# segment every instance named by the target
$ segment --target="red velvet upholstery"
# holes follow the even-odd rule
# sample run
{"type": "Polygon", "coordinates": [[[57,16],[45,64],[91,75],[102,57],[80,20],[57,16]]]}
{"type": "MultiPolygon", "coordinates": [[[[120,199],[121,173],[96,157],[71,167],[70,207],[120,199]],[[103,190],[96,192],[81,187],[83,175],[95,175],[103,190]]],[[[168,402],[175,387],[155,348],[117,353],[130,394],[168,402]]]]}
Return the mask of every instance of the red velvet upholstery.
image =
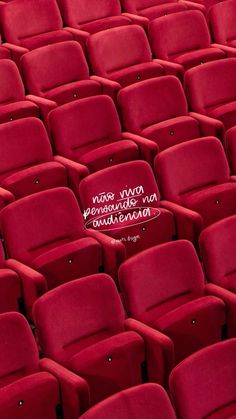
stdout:
{"type": "Polygon", "coordinates": [[[26,84],[29,93],[35,95],[54,101],[59,105],[79,99],[88,96],[92,96],[101,93],[101,85],[94,80],[90,80],[88,66],[85,59],[82,48],[77,41],[68,41],[53,45],[49,45],[30,52],[24,55],[21,60],[21,66],[26,84]]]}
{"type": "Polygon", "coordinates": [[[225,148],[227,155],[232,174],[236,175],[236,127],[233,127],[226,131],[224,139],[225,148]]]}
{"type": "Polygon", "coordinates": [[[72,192],[66,188],[55,188],[25,197],[4,208],[1,213],[1,223],[3,235],[4,236],[9,257],[16,259],[21,262],[27,264],[41,273],[45,277],[41,278],[34,282],[33,277],[29,284],[29,278],[25,285],[28,288],[24,290],[26,303],[29,314],[33,302],[36,298],[48,289],[54,288],[60,284],[87,274],[98,272],[105,258],[101,244],[95,239],[85,234],[83,226],[83,219],[77,202],[72,192]]]}
{"type": "Polygon", "coordinates": [[[192,115],[188,113],[187,103],[181,83],[175,76],[167,76],[156,79],[146,80],[138,84],[126,87],[119,92],[118,97],[118,101],[121,111],[124,128],[129,131],[143,136],[152,140],[158,144],[160,151],[179,143],[205,135],[216,135],[217,126],[207,121],[208,128],[203,126],[197,115],[192,115]]]}
{"type": "Polygon", "coordinates": [[[194,10],[190,10],[188,11],[180,12],[177,14],[171,14],[168,16],[164,16],[151,22],[149,26],[149,39],[155,56],[164,60],[168,60],[181,65],[184,71],[190,68],[204,63],[210,61],[225,58],[226,54],[218,48],[211,46],[211,42],[210,35],[206,20],[204,16],[200,11],[194,10]]]}
{"type": "Polygon", "coordinates": [[[130,24],[132,23],[131,19],[127,16],[121,14],[121,8],[119,0],[90,0],[88,3],[87,0],[58,0],[58,2],[64,21],[66,25],[75,28],[88,32],[88,35],[103,30],[130,24]]]}
{"type": "Polygon", "coordinates": [[[128,419],[132,418],[145,419],[156,419],[158,414],[158,419],[175,419],[176,417],[173,408],[167,395],[162,387],[153,383],[148,383],[131,388],[120,392],[101,402],[92,408],[81,417],[81,419],[105,419],[109,418],[116,419],[128,419]]]}
{"type": "Polygon", "coordinates": [[[20,280],[16,272],[6,266],[5,262],[4,253],[2,245],[0,245],[0,313],[12,311],[19,311],[20,307],[20,300],[22,296],[21,289],[21,285],[20,280]]]}
{"type": "Polygon", "coordinates": [[[207,63],[201,66],[188,70],[185,75],[185,87],[189,104],[192,110],[222,121],[226,130],[236,124],[236,80],[235,76],[236,66],[236,58],[228,58],[221,60],[207,63]]]}
{"type": "Polygon", "coordinates": [[[1,45],[2,41],[2,38],[0,34],[0,59],[9,59],[11,58],[11,54],[9,50],[9,49],[4,46],[1,45]]]}
{"type": "Polygon", "coordinates": [[[224,219],[210,226],[201,233],[200,240],[200,247],[206,274],[208,280],[231,291],[236,292],[236,265],[234,245],[236,234],[236,215],[224,219]]]}
{"type": "Polygon", "coordinates": [[[35,49],[45,45],[73,39],[72,34],[62,28],[62,20],[56,0],[17,0],[7,4],[6,6],[2,7],[1,14],[1,19],[3,35],[7,42],[23,47],[29,50],[35,49]]]}
{"type": "Polygon", "coordinates": [[[23,83],[21,79],[20,74],[15,63],[10,60],[0,60],[0,123],[31,116],[39,117],[39,109],[35,104],[28,100],[26,100],[23,83]]]}
{"type": "Polygon", "coordinates": [[[141,80],[160,76],[166,73],[164,69],[159,63],[152,62],[150,47],[144,29],[137,25],[130,25],[122,27],[115,28],[97,33],[90,36],[87,43],[90,63],[93,71],[96,75],[113,80],[123,87],[137,82],[141,80]]]}
{"type": "Polygon", "coordinates": [[[158,188],[150,166],[145,161],[132,161],[104,169],[96,173],[90,175],[81,181],[79,189],[79,193],[82,206],[84,213],[85,224],[87,228],[92,228],[105,232],[115,240],[122,241],[126,248],[127,254],[129,256],[153,245],[171,240],[175,232],[174,220],[171,212],[163,208],[160,208],[160,197],[158,188]]]}
{"type": "Polygon", "coordinates": [[[79,279],[63,285],[45,294],[35,303],[33,313],[40,344],[45,355],[64,365],[84,378],[89,384],[92,405],[93,404],[116,392],[138,384],[142,382],[141,366],[146,360],[144,339],[135,331],[125,331],[125,313],[117,290],[112,278],[104,274],[98,274],[79,279]]]}
{"type": "Polygon", "coordinates": [[[110,97],[102,95],[92,97],[83,99],[60,107],[50,113],[49,120],[49,124],[54,146],[57,153],[87,166],[91,172],[99,170],[116,164],[138,159],[140,154],[138,145],[130,138],[125,139],[125,133],[122,135],[119,118],[114,103],[110,97]]]}
{"type": "Polygon", "coordinates": [[[202,419],[203,417],[209,419],[222,419],[235,417],[236,413],[236,379],[235,381],[236,369],[235,353],[236,349],[236,339],[232,339],[227,341],[218,343],[202,350],[188,358],[175,368],[170,377],[170,390],[178,416],[184,419],[202,419]]]}
{"type": "Polygon", "coordinates": [[[151,20],[167,14],[178,12],[182,11],[187,9],[187,4],[183,0],[182,2],[175,0],[166,1],[162,0],[121,0],[121,4],[123,5],[124,10],[130,13],[137,14],[146,17],[151,20]]]}
{"type": "Polygon", "coordinates": [[[12,192],[16,199],[46,189],[67,185],[67,177],[66,168],[59,163],[53,160],[52,150],[46,130],[42,122],[36,118],[26,118],[0,125],[0,186],[12,192]]]}
{"type": "Polygon", "coordinates": [[[129,315],[166,334],[174,341],[176,363],[196,350],[220,340],[223,326],[225,322],[225,307],[223,301],[218,298],[205,295],[204,284],[204,277],[199,260],[192,244],[187,241],[180,240],[175,242],[159,245],[145,251],[124,262],[119,269],[119,281],[126,308],[129,315]]]}
{"type": "Polygon", "coordinates": [[[209,12],[210,22],[212,32],[214,40],[218,43],[232,47],[236,48],[236,29],[234,24],[236,17],[236,0],[229,0],[226,2],[220,2],[213,6],[209,12]]]}
{"type": "MultiPolygon", "coordinates": [[[[33,413],[35,419],[56,419],[61,407],[62,402],[65,401],[64,410],[64,417],[68,419],[77,419],[79,411],[80,413],[78,399],[76,404],[74,400],[74,410],[68,410],[73,406],[73,402],[69,399],[76,395],[73,391],[78,382],[72,380],[76,378],[69,371],[63,370],[59,366],[53,365],[48,359],[48,363],[55,372],[55,376],[46,371],[39,359],[37,347],[31,330],[24,317],[17,313],[0,314],[0,413],[1,419],[8,419],[12,418],[17,419],[27,419],[31,418],[33,413]],[[71,391],[71,395],[63,393],[67,385],[67,392],[71,391]]],[[[81,391],[83,381],[81,378],[81,391]]],[[[85,383],[83,386],[87,390],[85,383]]]]}
{"type": "Polygon", "coordinates": [[[215,138],[209,137],[193,140],[176,146],[165,151],[157,156],[155,163],[157,176],[163,197],[193,211],[201,215],[204,227],[221,219],[236,213],[236,183],[231,181],[234,179],[230,177],[229,168],[222,144],[215,138]],[[181,161],[181,172],[179,165],[181,161]]]}

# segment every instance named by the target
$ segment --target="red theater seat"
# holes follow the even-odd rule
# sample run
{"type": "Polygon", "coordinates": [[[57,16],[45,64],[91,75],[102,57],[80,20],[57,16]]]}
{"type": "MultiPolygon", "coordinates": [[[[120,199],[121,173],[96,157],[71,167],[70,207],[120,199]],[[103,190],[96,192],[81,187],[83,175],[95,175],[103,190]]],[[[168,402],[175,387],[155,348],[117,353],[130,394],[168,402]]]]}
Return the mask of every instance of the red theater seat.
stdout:
{"type": "Polygon", "coordinates": [[[167,76],[156,79],[146,80],[138,84],[126,87],[119,92],[118,101],[122,116],[123,125],[126,130],[150,139],[156,142],[161,151],[179,143],[206,135],[213,135],[221,137],[223,134],[223,126],[221,122],[212,120],[196,113],[189,113],[187,103],[181,83],[176,77],[170,76],[167,76]]]}
{"type": "Polygon", "coordinates": [[[209,12],[210,25],[213,37],[216,42],[225,46],[226,46],[225,51],[234,56],[236,55],[236,50],[233,48],[236,48],[236,30],[235,26],[236,12],[236,0],[229,0],[227,1],[219,2],[212,7],[209,12]]]}
{"type": "Polygon", "coordinates": [[[236,58],[230,58],[226,59],[210,62],[188,70],[185,75],[185,85],[187,97],[191,110],[222,121],[226,130],[236,124],[236,80],[235,76],[236,68],[236,58]]]}
{"type": "Polygon", "coordinates": [[[2,30],[4,38],[8,43],[18,46],[15,50],[17,54],[21,55],[28,51],[45,45],[73,39],[73,35],[63,28],[62,20],[56,0],[16,0],[11,2],[10,2],[1,8],[1,18],[2,30]]]}
{"type": "Polygon", "coordinates": [[[18,311],[22,309],[22,300],[21,285],[20,280],[16,272],[11,269],[9,269],[5,260],[4,253],[2,245],[0,245],[0,313],[12,311],[18,311]]]}
{"type": "Polygon", "coordinates": [[[79,414],[88,406],[88,389],[87,384],[84,380],[48,359],[39,359],[37,347],[31,330],[24,317],[18,313],[8,313],[0,315],[0,413],[1,419],[31,419],[33,413],[34,419],[55,419],[61,416],[64,410],[64,418],[77,419],[79,414]]]}
{"type": "Polygon", "coordinates": [[[0,60],[0,123],[6,122],[21,118],[33,116],[39,117],[39,108],[33,103],[25,96],[24,86],[20,76],[20,74],[15,63],[10,60],[0,60]]]}
{"type": "Polygon", "coordinates": [[[166,72],[163,66],[152,60],[150,47],[144,29],[136,25],[129,25],[104,31],[91,35],[88,40],[87,45],[90,63],[93,71],[97,76],[97,80],[101,81],[105,78],[111,80],[118,89],[125,86],[138,82],[141,80],[161,76],[165,74],[166,72]]]}
{"type": "Polygon", "coordinates": [[[228,159],[231,170],[233,174],[236,174],[236,127],[233,127],[226,131],[224,139],[224,143],[228,159]]]}
{"type": "Polygon", "coordinates": [[[89,96],[96,95],[103,92],[100,84],[89,77],[89,70],[81,46],[76,41],[68,41],[39,48],[24,55],[21,60],[21,67],[28,93],[39,96],[54,102],[54,105],[59,105],[89,96]]]}
{"type": "Polygon", "coordinates": [[[57,0],[60,8],[63,19],[66,25],[84,32],[84,40],[86,40],[90,34],[104,30],[131,24],[134,23],[139,24],[142,26],[147,26],[148,20],[144,18],[127,13],[121,13],[121,6],[119,0],[90,0],[89,2],[86,0],[57,0]]]}
{"type": "Polygon", "coordinates": [[[113,238],[112,242],[121,241],[125,245],[128,256],[147,248],[160,243],[172,240],[176,233],[175,226],[175,221],[171,212],[161,207],[159,191],[151,168],[147,162],[143,161],[132,161],[107,168],[92,174],[81,181],[79,189],[79,193],[86,227],[104,232],[113,238]]]}
{"type": "Polygon", "coordinates": [[[180,240],[175,242],[162,244],[151,248],[131,258],[123,263],[119,270],[119,281],[123,298],[128,315],[167,335],[173,341],[175,353],[175,362],[177,363],[187,356],[201,348],[221,340],[223,327],[226,321],[224,301],[214,296],[207,295],[207,290],[204,284],[204,275],[194,247],[190,242],[180,240]]]}
{"type": "Polygon", "coordinates": [[[148,383],[122,391],[101,402],[82,415],[81,419],[104,419],[108,418],[117,419],[129,419],[133,418],[140,419],[164,419],[176,419],[175,413],[167,395],[162,387],[153,383],[148,383]]]}
{"type": "Polygon", "coordinates": [[[162,381],[172,365],[172,345],[169,338],[131,319],[125,320],[125,313],[117,290],[113,280],[106,275],[100,274],[82,278],[63,285],[45,294],[34,305],[33,315],[40,344],[45,355],[65,366],[85,379],[89,385],[92,405],[115,393],[141,383],[148,373],[151,381],[162,381]],[[163,364],[163,356],[167,360],[168,368],[166,369],[163,364]]]}
{"type": "Polygon", "coordinates": [[[95,232],[95,237],[84,229],[83,220],[77,201],[71,190],[62,187],[40,192],[21,199],[5,207],[1,213],[1,223],[2,231],[6,244],[8,256],[17,260],[8,260],[8,266],[17,271],[22,279],[24,292],[24,296],[27,314],[30,318],[32,305],[35,299],[48,290],[73,279],[89,274],[95,273],[102,269],[113,274],[116,270],[118,263],[124,259],[124,252],[122,244],[118,243],[114,246],[107,237],[95,232]]]}
{"type": "Polygon", "coordinates": [[[189,9],[198,9],[205,13],[205,8],[204,6],[191,1],[165,0],[121,0],[121,3],[125,11],[134,14],[145,17],[151,20],[173,13],[183,11],[189,9]]]}
{"type": "Polygon", "coordinates": [[[157,153],[157,146],[152,142],[141,137],[128,133],[122,133],[118,114],[114,104],[110,97],[104,95],[100,95],[80,100],[60,107],[50,113],[49,118],[49,125],[54,147],[57,153],[75,161],[86,165],[89,169],[92,172],[127,161],[136,160],[140,157],[152,162],[154,157],[157,153]]]}
{"type": "Polygon", "coordinates": [[[170,377],[170,391],[178,417],[185,419],[200,419],[204,418],[211,419],[235,418],[236,414],[236,378],[236,361],[235,357],[236,347],[236,339],[218,343],[202,350],[185,360],[179,365],[175,367],[170,377]]]}
{"type": "Polygon", "coordinates": [[[226,57],[226,54],[219,48],[212,45],[209,31],[205,17],[200,11],[194,10],[188,10],[190,11],[181,12],[162,17],[151,22],[149,26],[149,37],[152,49],[154,53],[155,57],[173,62],[182,66],[182,72],[192,67],[205,63],[205,62],[217,60],[226,57]]]}

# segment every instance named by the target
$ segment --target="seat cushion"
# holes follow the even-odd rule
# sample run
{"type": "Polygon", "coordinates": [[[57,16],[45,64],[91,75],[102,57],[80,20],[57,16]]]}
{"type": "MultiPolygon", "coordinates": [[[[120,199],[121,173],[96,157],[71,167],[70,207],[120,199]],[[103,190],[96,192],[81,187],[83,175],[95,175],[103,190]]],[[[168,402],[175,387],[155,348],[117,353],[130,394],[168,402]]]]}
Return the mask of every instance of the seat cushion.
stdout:
{"type": "Polygon", "coordinates": [[[226,130],[236,125],[236,101],[234,101],[229,103],[223,104],[207,110],[209,116],[218,119],[222,121],[224,125],[226,130]]]}
{"type": "Polygon", "coordinates": [[[204,347],[217,342],[221,340],[222,334],[222,327],[225,323],[225,305],[223,301],[216,297],[210,296],[205,296],[187,303],[173,310],[156,320],[152,326],[153,327],[168,335],[174,342],[176,364],[192,353],[204,347]]]}
{"type": "Polygon", "coordinates": [[[141,366],[145,359],[144,343],[142,338],[134,332],[123,332],[101,341],[75,354],[68,362],[68,367],[83,377],[88,383],[90,388],[92,405],[93,404],[109,396],[114,393],[124,389],[142,383],[141,366]]]}
{"type": "Polygon", "coordinates": [[[236,183],[231,182],[213,186],[205,187],[200,190],[187,193],[181,196],[181,201],[182,205],[197,212],[202,216],[203,220],[204,227],[213,223],[223,218],[225,218],[236,213],[236,183]]]}
{"type": "Polygon", "coordinates": [[[186,5],[184,3],[176,2],[164,3],[163,1],[163,4],[161,4],[147,8],[140,10],[139,13],[141,15],[148,18],[148,19],[152,20],[161,16],[172,13],[179,12],[183,11],[187,9],[186,5]]]}
{"type": "Polygon", "coordinates": [[[213,48],[206,48],[198,50],[185,53],[177,56],[173,61],[184,66],[185,70],[186,70],[190,68],[207,62],[212,61],[223,58],[226,58],[225,53],[221,50],[219,48],[215,48],[211,47],[213,48]]]}
{"type": "Polygon", "coordinates": [[[43,274],[47,279],[48,288],[51,289],[61,284],[74,279],[99,272],[99,270],[102,264],[102,252],[100,244],[95,240],[91,238],[81,238],[54,248],[36,257],[32,262],[32,266],[43,274]]]}
{"type": "Polygon", "coordinates": [[[1,182],[1,186],[12,192],[16,198],[20,198],[40,191],[56,187],[63,186],[67,186],[67,175],[65,167],[58,163],[52,161],[36,165],[16,172],[5,178],[1,182]]]}
{"type": "Polygon", "coordinates": [[[49,90],[45,93],[45,97],[56,102],[60,105],[79,99],[90,96],[93,96],[101,94],[101,87],[99,83],[93,80],[81,80],[63,85],[49,90]]]}
{"type": "Polygon", "coordinates": [[[109,73],[109,78],[121,84],[122,87],[147,79],[161,76],[165,74],[165,71],[163,67],[157,63],[151,62],[148,62],[140,64],[134,65],[115,72],[109,73]]]}
{"type": "Polygon", "coordinates": [[[4,105],[0,105],[0,123],[4,123],[13,120],[28,117],[39,117],[39,110],[37,106],[33,103],[27,100],[23,101],[22,101],[11,103],[4,105]]]}
{"type": "Polygon", "coordinates": [[[139,160],[139,150],[137,145],[133,141],[127,140],[120,140],[110,144],[100,147],[88,152],[81,156],[79,162],[85,165],[89,168],[90,172],[93,172],[117,164],[133,160],[139,160]]]}
{"type": "Polygon", "coordinates": [[[61,29],[62,30],[58,30],[40,34],[27,38],[21,39],[21,46],[22,46],[30,50],[32,50],[46,45],[69,40],[72,40],[73,38],[72,34],[65,30],[61,29]]]}
{"type": "Polygon", "coordinates": [[[169,119],[162,122],[157,123],[146,128],[142,132],[142,136],[150,139],[156,142],[159,147],[159,151],[161,151],[172,146],[180,143],[185,141],[200,137],[201,135],[200,129],[198,121],[191,117],[187,116],[178,117],[169,119]]]}
{"type": "Polygon", "coordinates": [[[42,372],[27,376],[8,385],[0,389],[0,415],[1,419],[31,419],[33,414],[34,419],[57,419],[56,408],[60,402],[59,391],[59,386],[57,380],[50,373],[43,372],[42,372]]]}
{"type": "Polygon", "coordinates": [[[115,27],[121,26],[128,25],[132,23],[130,19],[128,17],[124,16],[110,16],[112,17],[108,17],[101,19],[95,20],[91,22],[79,25],[79,29],[89,32],[90,34],[115,27]]]}

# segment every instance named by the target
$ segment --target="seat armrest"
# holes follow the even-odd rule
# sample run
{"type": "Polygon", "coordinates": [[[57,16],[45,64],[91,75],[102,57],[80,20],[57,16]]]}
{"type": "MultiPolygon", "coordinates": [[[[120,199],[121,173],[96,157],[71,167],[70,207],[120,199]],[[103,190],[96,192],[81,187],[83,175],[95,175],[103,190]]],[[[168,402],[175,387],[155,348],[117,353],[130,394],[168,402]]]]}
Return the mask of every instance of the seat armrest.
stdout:
{"type": "Polygon", "coordinates": [[[115,102],[116,100],[117,94],[120,89],[121,89],[121,85],[117,82],[100,76],[94,75],[93,74],[90,78],[90,79],[98,82],[101,86],[102,90],[102,94],[110,96],[115,102]]]}
{"type": "Polygon", "coordinates": [[[221,49],[225,53],[227,57],[236,57],[236,48],[235,48],[228,46],[220,44],[214,43],[212,44],[211,45],[211,46],[217,48],[221,49]]]}
{"type": "Polygon", "coordinates": [[[81,180],[85,177],[89,175],[89,171],[87,167],[79,163],[59,155],[55,155],[54,158],[55,161],[61,163],[67,170],[68,177],[68,181],[69,185],[76,195],[78,198],[79,194],[79,185],[81,180]]]}
{"type": "Polygon", "coordinates": [[[132,22],[134,24],[141,26],[146,30],[148,29],[149,21],[149,19],[143,16],[140,16],[129,13],[128,12],[124,12],[123,14],[122,12],[122,16],[125,16],[129,18],[132,22]]]}
{"type": "Polygon", "coordinates": [[[85,411],[89,408],[90,404],[89,388],[87,382],[81,377],[68,370],[64,367],[52,360],[47,358],[44,358],[39,361],[41,370],[52,374],[58,381],[60,385],[62,402],[63,412],[63,419],[77,419],[85,411]]]}
{"type": "Polygon", "coordinates": [[[200,114],[195,112],[189,112],[189,115],[198,121],[200,126],[201,132],[203,136],[214,136],[222,140],[223,140],[224,136],[224,126],[222,122],[218,120],[205,115],[200,114]]]}
{"type": "Polygon", "coordinates": [[[165,70],[167,75],[174,75],[178,77],[182,82],[183,79],[184,71],[184,67],[181,65],[177,63],[172,62],[156,58],[152,61],[161,65],[165,70]]]}
{"type": "Polygon", "coordinates": [[[127,132],[123,132],[122,135],[122,139],[132,140],[134,142],[138,145],[140,151],[140,155],[142,159],[146,160],[149,164],[153,166],[154,159],[156,156],[159,150],[158,145],[153,141],[135,134],[127,132]]]}
{"type": "Polygon", "coordinates": [[[51,100],[34,95],[29,94],[29,95],[26,96],[26,99],[31,101],[37,105],[39,107],[41,115],[43,119],[47,126],[47,121],[48,113],[52,110],[56,108],[58,106],[56,102],[51,100]]]}

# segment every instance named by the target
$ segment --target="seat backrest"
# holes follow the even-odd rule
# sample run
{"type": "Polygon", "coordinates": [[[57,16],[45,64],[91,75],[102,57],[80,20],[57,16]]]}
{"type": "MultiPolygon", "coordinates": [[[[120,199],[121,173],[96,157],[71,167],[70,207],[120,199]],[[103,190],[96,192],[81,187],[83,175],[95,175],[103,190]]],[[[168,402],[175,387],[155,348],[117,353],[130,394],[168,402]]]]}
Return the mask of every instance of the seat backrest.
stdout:
{"type": "Polygon", "coordinates": [[[41,34],[62,28],[62,21],[56,0],[16,0],[9,3],[1,9],[1,18],[2,28],[4,36],[7,41],[17,45],[20,45],[23,39],[36,35],[41,34]]]}
{"type": "Polygon", "coordinates": [[[10,173],[14,171],[24,169],[31,166],[52,160],[53,158],[51,146],[44,124],[38,118],[24,118],[18,120],[9,122],[4,124],[0,124],[0,179],[7,176],[10,173]]]}
{"type": "Polygon", "coordinates": [[[150,22],[149,31],[149,36],[153,51],[156,57],[167,60],[177,55],[186,53],[191,51],[210,47],[210,36],[206,20],[202,12],[195,10],[190,10],[164,16],[150,22]]]}
{"type": "Polygon", "coordinates": [[[24,86],[18,69],[15,63],[10,60],[2,59],[0,62],[0,104],[7,104],[12,102],[24,100],[25,98],[24,86]]]}
{"type": "Polygon", "coordinates": [[[140,320],[148,320],[150,323],[155,320],[161,315],[192,299],[203,295],[204,277],[196,252],[193,246],[190,242],[183,240],[179,240],[152,247],[130,258],[122,264],[119,270],[119,281],[128,314],[140,320]]]}
{"type": "Polygon", "coordinates": [[[209,11],[210,24],[214,40],[221,44],[226,44],[230,41],[236,39],[236,29],[235,25],[236,13],[236,0],[229,0],[226,2],[221,2],[214,5],[209,11]]]}
{"type": "Polygon", "coordinates": [[[68,83],[78,81],[83,79],[87,80],[89,77],[89,73],[88,66],[81,47],[78,42],[72,41],[68,41],[42,47],[23,55],[21,61],[21,65],[26,85],[29,92],[36,95],[45,96],[48,90],[61,86],[68,83]]]}
{"type": "Polygon", "coordinates": [[[118,115],[114,103],[110,97],[102,95],[82,99],[59,107],[51,112],[49,118],[49,123],[55,149],[57,153],[76,160],[83,154],[92,149],[120,139],[121,137],[121,128],[118,115]]]}
{"type": "MultiPolygon", "coordinates": [[[[101,170],[88,176],[82,180],[80,184],[79,193],[84,215],[86,226],[100,230],[111,230],[115,228],[120,228],[128,222],[134,210],[144,207],[158,208],[160,200],[159,191],[151,168],[147,162],[143,161],[133,161],[124,163],[101,170]],[[119,217],[122,214],[129,214],[127,220],[119,217]],[[112,221],[109,217],[113,214],[112,221]]],[[[142,221],[143,214],[137,212],[135,218],[138,222],[142,221]]]]}
{"type": "Polygon", "coordinates": [[[23,262],[28,263],[38,255],[59,245],[67,243],[82,236],[83,226],[83,221],[76,198],[71,190],[65,187],[61,187],[36,193],[21,199],[5,207],[1,213],[1,222],[2,230],[9,256],[18,259],[23,262]]]}
{"type": "Polygon", "coordinates": [[[151,52],[147,37],[143,28],[137,25],[129,25],[115,28],[114,28],[96,33],[91,35],[88,39],[87,45],[88,49],[90,63],[94,73],[101,76],[106,77],[117,71],[134,65],[151,61],[151,52]]]}
{"type": "Polygon", "coordinates": [[[189,419],[198,419],[214,417],[234,417],[236,409],[236,360],[235,356],[236,348],[236,339],[232,339],[206,347],[190,356],[174,368],[170,376],[170,392],[174,402],[178,417],[189,419]]]}
{"type": "Polygon", "coordinates": [[[97,274],[75,280],[56,288],[40,297],[34,305],[33,314],[34,319],[41,346],[45,355],[59,362],[65,363],[70,358],[80,350],[107,337],[125,330],[123,325],[125,316],[121,301],[113,279],[105,274],[97,274]]]}
{"type": "Polygon", "coordinates": [[[14,312],[8,313],[0,314],[0,387],[2,387],[13,382],[18,379],[25,376],[39,371],[39,361],[37,347],[31,329],[23,315],[14,312]]]}
{"type": "Polygon", "coordinates": [[[214,106],[218,106],[236,100],[236,80],[235,76],[236,70],[236,58],[228,58],[226,59],[209,62],[191,69],[185,73],[185,87],[188,101],[191,109],[200,113],[207,113],[207,109],[214,106]]]}
{"type": "Polygon", "coordinates": [[[175,76],[164,76],[163,77],[146,80],[126,87],[121,90],[118,95],[118,102],[121,110],[123,123],[126,130],[140,134],[144,128],[165,120],[187,114],[187,103],[181,83],[175,76]]]}
{"type": "Polygon", "coordinates": [[[83,415],[82,414],[81,419],[103,419],[107,418],[120,419],[122,416],[122,419],[138,418],[153,419],[157,419],[157,411],[158,413],[158,419],[175,419],[176,417],[170,401],[164,389],[157,384],[152,383],[148,383],[138,386],[132,387],[126,390],[117,393],[93,407],[83,415]]]}
{"type": "Polygon", "coordinates": [[[95,20],[104,18],[121,14],[121,8],[119,0],[90,0],[89,2],[86,0],[57,0],[63,17],[66,24],[74,26],[87,23],[95,20]]]}
{"type": "Polygon", "coordinates": [[[189,141],[175,146],[175,147],[165,150],[156,157],[155,166],[158,182],[161,188],[161,192],[166,199],[176,202],[181,202],[181,195],[202,188],[228,182],[230,177],[230,171],[223,147],[220,141],[214,137],[205,137],[203,138],[189,141]],[[181,163],[181,171],[180,168],[180,161],[181,163]]]}
{"type": "MultiPolygon", "coordinates": [[[[144,9],[151,7],[157,6],[162,3],[164,3],[164,0],[121,0],[121,4],[122,4],[125,11],[136,14],[136,13],[140,12],[144,9]]],[[[174,0],[169,0],[172,1],[174,0]]]]}
{"type": "Polygon", "coordinates": [[[235,248],[234,244],[236,239],[236,217],[234,214],[233,216],[226,218],[215,223],[208,227],[201,233],[199,241],[201,253],[207,278],[210,281],[231,290],[235,291],[236,265],[235,248]]]}

